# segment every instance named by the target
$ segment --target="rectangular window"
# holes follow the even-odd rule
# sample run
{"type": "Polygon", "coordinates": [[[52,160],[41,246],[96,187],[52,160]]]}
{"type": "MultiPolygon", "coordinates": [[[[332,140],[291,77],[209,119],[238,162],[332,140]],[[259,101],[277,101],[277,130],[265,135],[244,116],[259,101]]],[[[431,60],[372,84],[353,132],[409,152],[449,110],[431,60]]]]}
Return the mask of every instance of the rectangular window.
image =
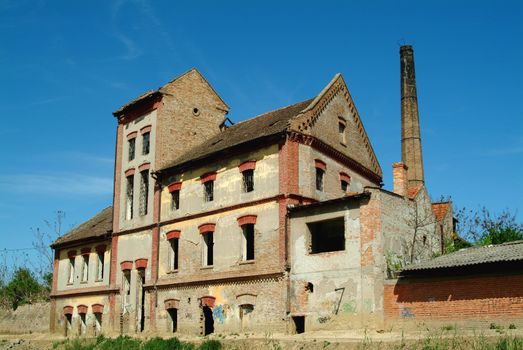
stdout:
{"type": "Polygon", "coordinates": [[[82,256],[83,260],[82,275],[81,281],[83,282],[87,282],[88,281],[89,267],[89,255],[87,254],[83,255],[82,256]]]}
{"type": "Polygon", "coordinates": [[[131,277],[130,270],[124,270],[123,273],[123,293],[122,298],[123,296],[124,314],[126,310],[125,307],[129,304],[130,300],[131,281],[131,277]]]}
{"type": "Polygon", "coordinates": [[[347,181],[343,180],[341,180],[341,189],[343,192],[347,192],[348,188],[348,184],[349,185],[347,181]]]}
{"type": "Polygon", "coordinates": [[[307,224],[310,234],[310,253],[319,253],[345,250],[345,241],[344,218],[337,218],[332,220],[310,223],[307,224]]]}
{"type": "Polygon", "coordinates": [[[175,190],[171,192],[171,209],[174,210],[175,210],[179,209],[180,201],[180,192],[179,190],[175,190]]]}
{"type": "Polygon", "coordinates": [[[254,190],[254,178],[253,176],[254,170],[250,169],[242,172],[243,176],[243,180],[244,192],[250,192],[254,190]]]}
{"type": "Polygon", "coordinates": [[[105,253],[100,251],[97,255],[98,259],[97,260],[97,280],[103,280],[104,274],[104,257],[105,253]]]}
{"type": "Polygon", "coordinates": [[[339,137],[340,141],[342,144],[346,144],[346,134],[345,129],[346,131],[346,127],[345,123],[341,122],[339,122],[339,137]]]}
{"type": "Polygon", "coordinates": [[[136,139],[134,138],[128,140],[128,161],[132,161],[135,157],[135,151],[136,139]]]}
{"type": "Polygon", "coordinates": [[[126,199],[126,219],[129,220],[133,218],[133,206],[134,186],[134,175],[131,175],[127,177],[126,199]]]}
{"type": "Polygon", "coordinates": [[[140,198],[139,205],[140,215],[146,215],[148,211],[148,201],[149,179],[149,172],[150,171],[147,170],[140,172],[140,179],[141,177],[140,186],[140,198]]]}
{"type": "Polygon", "coordinates": [[[206,202],[208,202],[213,201],[214,193],[213,195],[214,185],[214,181],[211,180],[204,183],[204,197],[206,202]]]}
{"type": "Polygon", "coordinates": [[[246,224],[242,226],[243,234],[243,259],[244,261],[253,260],[255,259],[254,242],[254,224],[246,224]]]}
{"type": "Polygon", "coordinates": [[[150,132],[147,132],[143,134],[142,141],[142,154],[145,155],[149,154],[150,150],[150,132]]]}
{"type": "Polygon", "coordinates": [[[206,266],[212,266],[213,264],[213,244],[214,246],[213,238],[213,234],[212,232],[202,233],[204,243],[203,248],[203,265],[206,266]]]}
{"type": "Polygon", "coordinates": [[[316,190],[321,191],[323,191],[323,184],[324,170],[319,168],[316,168],[316,190]]]}
{"type": "Polygon", "coordinates": [[[74,283],[75,267],[75,259],[74,257],[69,259],[69,269],[68,284],[72,284],[74,283]]]}
{"type": "Polygon", "coordinates": [[[174,238],[169,241],[170,245],[170,270],[173,271],[178,270],[179,252],[179,240],[178,238],[174,238]]]}

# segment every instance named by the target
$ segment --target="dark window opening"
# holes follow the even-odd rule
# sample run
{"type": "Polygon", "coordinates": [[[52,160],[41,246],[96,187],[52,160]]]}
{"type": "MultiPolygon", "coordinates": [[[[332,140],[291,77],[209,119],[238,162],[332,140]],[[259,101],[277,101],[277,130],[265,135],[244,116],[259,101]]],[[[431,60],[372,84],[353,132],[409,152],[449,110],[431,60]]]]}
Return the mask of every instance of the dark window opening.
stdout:
{"type": "Polygon", "coordinates": [[[178,260],[179,250],[179,240],[178,238],[174,238],[170,240],[171,252],[171,270],[178,270],[178,264],[179,258],[178,260]]]}
{"type": "Polygon", "coordinates": [[[316,190],[321,191],[323,191],[323,184],[324,170],[319,168],[316,168],[316,190]]]}
{"type": "Polygon", "coordinates": [[[85,334],[86,332],[87,327],[86,324],[86,315],[85,313],[81,313],[79,314],[80,318],[80,334],[85,334]]]}
{"type": "Polygon", "coordinates": [[[172,210],[176,210],[179,209],[180,201],[180,191],[178,190],[174,190],[176,191],[171,192],[171,208],[172,210]]]}
{"type": "Polygon", "coordinates": [[[214,332],[214,323],[213,316],[211,308],[207,306],[203,306],[204,326],[204,335],[206,335],[210,334],[214,332]]]}
{"type": "Polygon", "coordinates": [[[140,307],[141,305],[140,312],[140,332],[143,332],[145,329],[145,287],[144,289],[145,281],[145,270],[140,268],[139,272],[141,285],[140,284],[141,300],[140,307]]]}
{"type": "Polygon", "coordinates": [[[336,219],[312,223],[307,224],[311,238],[310,253],[319,253],[345,250],[344,218],[338,218],[336,219]]]}
{"type": "Polygon", "coordinates": [[[133,218],[133,207],[134,187],[134,175],[131,175],[127,177],[127,184],[126,193],[127,197],[126,210],[126,218],[129,220],[133,218]]]}
{"type": "Polygon", "coordinates": [[[129,142],[128,147],[128,161],[132,161],[135,157],[135,150],[136,140],[137,139],[133,138],[128,141],[129,142]]]}
{"type": "Polygon", "coordinates": [[[204,244],[204,257],[203,255],[204,261],[204,265],[207,266],[212,266],[213,264],[213,245],[214,247],[213,236],[214,236],[212,232],[208,232],[203,234],[204,244]]]}
{"type": "Polygon", "coordinates": [[[343,144],[347,143],[346,142],[346,135],[345,131],[346,127],[345,123],[341,122],[339,122],[339,132],[340,142],[343,144]]]}
{"type": "Polygon", "coordinates": [[[314,292],[314,287],[313,283],[309,282],[308,282],[305,289],[309,292],[312,293],[314,292]]]}
{"type": "Polygon", "coordinates": [[[247,170],[243,171],[243,180],[244,192],[250,192],[254,190],[254,178],[253,173],[254,175],[254,170],[250,169],[251,170],[247,170]]]}
{"type": "Polygon", "coordinates": [[[298,334],[304,333],[305,329],[305,317],[303,316],[296,316],[292,317],[294,323],[295,329],[295,333],[298,334]]]}
{"type": "Polygon", "coordinates": [[[98,256],[97,275],[97,280],[103,280],[104,274],[104,260],[105,252],[98,252],[98,256]]]}
{"type": "Polygon", "coordinates": [[[173,308],[172,309],[168,309],[168,311],[171,321],[171,330],[173,333],[177,332],[177,309],[173,308]]]}
{"type": "Polygon", "coordinates": [[[148,203],[149,181],[149,171],[147,170],[143,170],[145,171],[140,172],[141,177],[140,188],[140,200],[139,205],[140,215],[146,215],[148,211],[148,203]]]}
{"type": "Polygon", "coordinates": [[[250,260],[254,260],[255,256],[254,243],[254,224],[246,224],[242,226],[244,244],[243,257],[245,261],[250,260]]]}
{"type": "Polygon", "coordinates": [[[142,139],[142,154],[145,155],[149,154],[150,150],[150,132],[147,132],[143,134],[142,139]]]}
{"type": "Polygon", "coordinates": [[[102,328],[102,313],[96,313],[94,314],[95,318],[95,335],[97,336],[101,334],[102,328]]]}
{"type": "Polygon", "coordinates": [[[72,329],[72,314],[65,314],[65,320],[66,318],[65,327],[65,336],[68,336],[72,329]]]}
{"type": "Polygon", "coordinates": [[[211,180],[204,183],[204,193],[205,201],[208,202],[213,201],[214,194],[213,193],[214,185],[214,181],[211,180]]]}
{"type": "Polygon", "coordinates": [[[348,190],[349,185],[347,181],[343,180],[341,180],[341,190],[345,192],[349,191],[348,190]]]}

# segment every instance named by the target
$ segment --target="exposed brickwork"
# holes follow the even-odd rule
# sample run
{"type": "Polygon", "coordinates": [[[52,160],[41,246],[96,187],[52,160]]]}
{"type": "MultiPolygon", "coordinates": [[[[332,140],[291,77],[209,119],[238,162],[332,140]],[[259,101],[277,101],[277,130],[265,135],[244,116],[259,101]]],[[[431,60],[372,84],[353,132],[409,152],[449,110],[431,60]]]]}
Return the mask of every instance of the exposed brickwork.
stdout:
{"type": "Polygon", "coordinates": [[[393,170],[393,189],[394,193],[402,196],[406,196],[407,194],[408,181],[407,180],[407,167],[403,162],[398,162],[392,164],[393,170]]]}
{"type": "Polygon", "coordinates": [[[123,141],[123,137],[124,127],[122,124],[118,124],[116,134],[115,159],[114,179],[113,200],[113,232],[118,232],[119,228],[120,205],[121,187],[121,179],[122,163],[123,141]]]}
{"type": "Polygon", "coordinates": [[[514,318],[523,319],[523,274],[518,275],[476,276],[457,277],[453,279],[433,278],[418,282],[414,281],[407,283],[398,283],[385,286],[384,300],[385,314],[388,319],[400,319],[433,320],[443,319],[450,320],[475,319],[514,318]]]}

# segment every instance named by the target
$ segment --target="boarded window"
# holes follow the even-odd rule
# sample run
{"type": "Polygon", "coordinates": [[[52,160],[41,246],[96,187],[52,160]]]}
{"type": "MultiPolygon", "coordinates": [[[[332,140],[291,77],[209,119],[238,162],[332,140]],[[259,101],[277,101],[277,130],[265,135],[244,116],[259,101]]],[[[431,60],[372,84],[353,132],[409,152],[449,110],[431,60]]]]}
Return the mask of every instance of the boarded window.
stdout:
{"type": "Polygon", "coordinates": [[[309,223],[307,224],[310,234],[310,253],[319,253],[345,250],[345,243],[344,222],[344,218],[338,218],[319,222],[309,223]]]}
{"type": "Polygon", "coordinates": [[[180,192],[179,190],[175,190],[171,192],[171,208],[172,210],[176,210],[179,209],[180,203],[180,192]]]}
{"type": "Polygon", "coordinates": [[[214,244],[213,237],[214,236],[212,232],[202,233],[203,241],[204,241],[203,250],[203,265],[206,266],[212,266],[213,264],[213,248],[214,244]]]}
{"type": "Polygon", "coordinates": [[[135,151],[136,139],[134,138],[128,140],[128,160],[131,161],[135,158],[135,151]]]}
{"type": "Polygon", "coordinates": [[[254,260],[255,259],[254,242],[254,224],[246,224],[242,226],[243,234],[243,260],[245,261],[250,260],[254,260]]]}
{"type": "Polygon", "coordinates": [[[133,207],[134,187],[134,175],[127,176],[126,200],[126,219],[129,220],[133,218],[133,207]]]}
{"type": "Polygon", "coordinates": [[[145,171],[140,172],[140,179],[141,177],[140,186],[140,198],[139,205],[140,215],[146,215],[148,211],[148,202],[149,180],[149,171],[147,170],[143,170],[145,171]]]}
{"type": "Polygon", "coordinates": [[[316,190],[321,191],[323,191],[323,186],[324,170],[320,168],[316,168],[316,190]]]}
{"type": "Polygon", "coordinates": [[[213,201],[214,197],[214,181],[211,180],[204,183],[204,197],[207,202],[213,201]]]}
{"type": "Polygon", "coordinates": [[[179,239],[177,238],[173,238],[169,240],[170,246],[170,269],[171,271],[178,270],[179,256],[179,239]]]}
{"type": "Polygon", "coordinates": [[[243,182],[244,192],[250,192],[254,190],[254,170],[250,169],[242,172],[243,176],[243,182]]]}
{"type": "Polygon", "coordinates": [[[149,154],[150,150],[150,132],[147,132],[143,134],[142,139],[142,154],[145,155],[149,154]]]}

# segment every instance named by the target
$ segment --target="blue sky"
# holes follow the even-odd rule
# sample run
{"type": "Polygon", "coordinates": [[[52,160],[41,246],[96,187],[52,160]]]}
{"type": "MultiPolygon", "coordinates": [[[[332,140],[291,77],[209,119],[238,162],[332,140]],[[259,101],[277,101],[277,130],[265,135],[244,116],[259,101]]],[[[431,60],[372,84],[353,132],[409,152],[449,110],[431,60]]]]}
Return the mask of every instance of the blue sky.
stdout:
{"type": "Polygon", "coordinates": [[[317,95],[337,72],[343,73],[384,172],[385,187],[391,189],[391,163],[400,160],[399,44],[408,43],[414,45],[426,180],[433,199],[451,195],[456,206],[474,208],[484,205],[493,211],[523,209],[523,1],[198,1],[44,1],[0,0],[0,105],[2,126],[0,130],[0,218],[1,250],[31,247],[33,227],[45,228],[44,220],[53,220],[56,210],[66,211],[66,226],[79,224],[111,203],[114,147],[116,122],[111,112],[148,89],[154,89],[193,67],[197,67],[231,108],[229,117],[236,121],[317,95]]]}

